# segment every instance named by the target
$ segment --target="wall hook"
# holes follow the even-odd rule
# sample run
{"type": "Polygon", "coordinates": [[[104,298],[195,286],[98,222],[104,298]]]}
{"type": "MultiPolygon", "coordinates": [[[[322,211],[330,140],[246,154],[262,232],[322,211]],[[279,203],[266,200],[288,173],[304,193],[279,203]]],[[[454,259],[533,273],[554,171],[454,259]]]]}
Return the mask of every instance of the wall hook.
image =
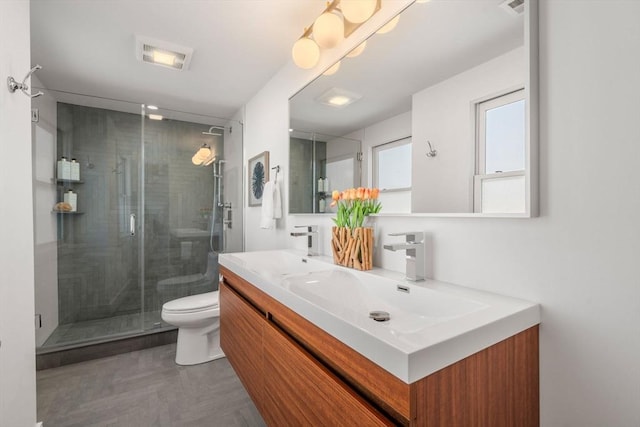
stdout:
{"type": "Polygon", "coordinates": [[[35,94],[31,95],[28,91],[29,88],[26,82],[31,76],[35,72],[43,67],[39,65],[35,65],[27,74],[21,83],[18,83],[11,75],[7,79],[7,83],[9,91],[13,94],[18,88],[26,95],[31,98],[34,98],[43,95],[43,92],[39,91],[35,94]]]}
{"type": "Polygon", "coordinates": [[[434,150],[430,142],[428,140],[427,142],[429,146],[429,149],[430,151],[426,153],[426,156],[429,157],[435,157],[437,154],[437,150],[434,150]]]}

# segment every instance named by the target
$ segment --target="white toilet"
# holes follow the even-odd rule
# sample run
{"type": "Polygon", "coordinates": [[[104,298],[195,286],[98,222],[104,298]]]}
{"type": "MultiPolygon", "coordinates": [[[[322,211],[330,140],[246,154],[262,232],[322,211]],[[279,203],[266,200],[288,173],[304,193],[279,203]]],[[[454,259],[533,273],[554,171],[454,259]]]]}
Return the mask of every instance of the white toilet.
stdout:
{"type": "Polygon", "coordinates": [[[164,321],[179,328],[178,333],[177,348],[175,362],[180,365],[191,365],[198,364],[225,357],[220,347],[219,320],[219,295],[217,291],[183,297],[163,304],[161,316],[164,321]]]}

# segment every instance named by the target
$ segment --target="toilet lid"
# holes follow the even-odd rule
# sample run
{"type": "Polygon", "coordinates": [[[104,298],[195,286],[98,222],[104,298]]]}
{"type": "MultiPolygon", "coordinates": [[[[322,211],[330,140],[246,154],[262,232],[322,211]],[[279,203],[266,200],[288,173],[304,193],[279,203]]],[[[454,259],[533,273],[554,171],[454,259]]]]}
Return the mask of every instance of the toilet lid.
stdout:
{"type": "Polygon", "coordinates": [[[219,302],[219,292],[217,291],[189,296],[170,301],[164,304],[163,307],[163,311],[180,312],[190,312],[219,307],[218,306],[219,302]]]}

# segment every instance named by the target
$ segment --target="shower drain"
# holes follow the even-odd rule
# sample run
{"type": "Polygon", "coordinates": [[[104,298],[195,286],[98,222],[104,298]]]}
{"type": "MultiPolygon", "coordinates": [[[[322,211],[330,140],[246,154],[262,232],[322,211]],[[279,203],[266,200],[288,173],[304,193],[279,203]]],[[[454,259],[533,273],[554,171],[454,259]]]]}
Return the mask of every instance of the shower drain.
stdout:
{"type": "Polygon", "coordinates": [[[384,311],[372,311],[369,313],[369,317],[374,320],[380,322],[386,321],[390,320],[390,315],[388,312],[384,311]]]}

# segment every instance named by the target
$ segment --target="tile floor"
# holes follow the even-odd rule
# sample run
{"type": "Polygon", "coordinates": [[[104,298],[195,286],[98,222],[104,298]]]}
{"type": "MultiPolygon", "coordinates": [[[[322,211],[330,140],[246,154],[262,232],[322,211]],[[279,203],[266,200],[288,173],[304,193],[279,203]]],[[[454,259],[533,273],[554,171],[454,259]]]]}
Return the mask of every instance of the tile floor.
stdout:
{"type": "Polygon", "coordinates": [[[209,426],[214,427],[265,426],[262,419],[226,358],[195,366],[183,367],[174,364],[175,344],[172,344],[37,372],[38,404],[38,420],[43,421],[45,427],[84,427],[103,426],[116,427],[165,427],[181,426],[190,427],[209,426]]]}

